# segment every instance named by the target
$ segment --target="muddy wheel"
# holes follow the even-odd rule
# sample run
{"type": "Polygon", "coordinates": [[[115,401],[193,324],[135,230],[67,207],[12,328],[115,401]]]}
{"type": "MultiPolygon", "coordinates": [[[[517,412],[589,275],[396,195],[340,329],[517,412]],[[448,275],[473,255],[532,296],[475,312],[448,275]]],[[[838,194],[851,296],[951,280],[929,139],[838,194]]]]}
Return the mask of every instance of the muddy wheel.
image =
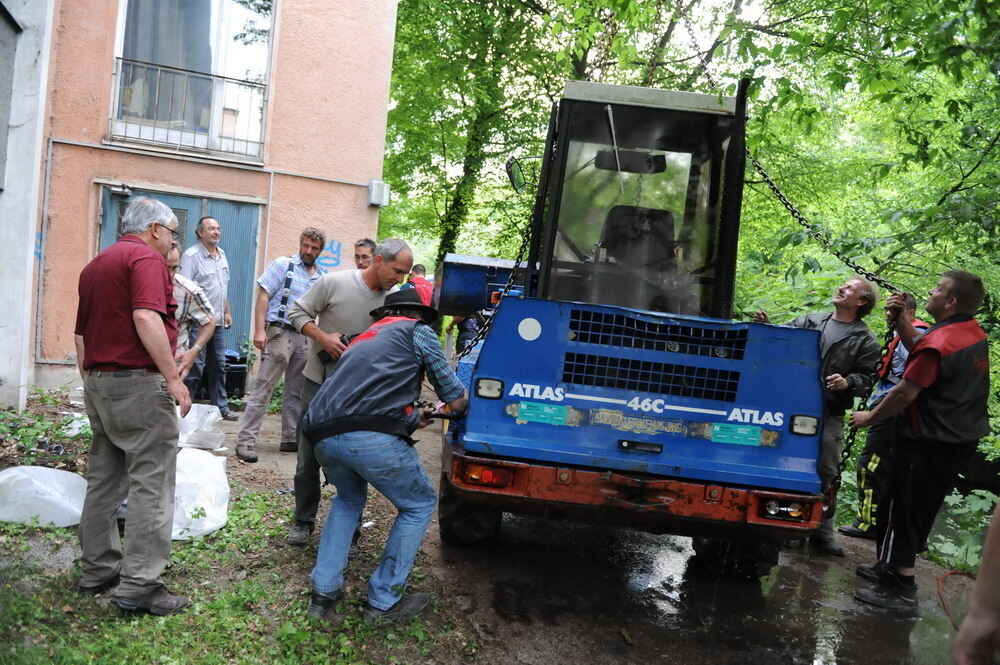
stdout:
{"type": "Polygon", "coordinates": [[[438,509],[438,521],[441,540],[449,545],[466,546],[475,546],[496,538],[499,533],[502,517],[501,511],[463,501],[458,497],[447,476],[442,473],[438,509]]]}
{"type": "Polygon", "coordinates": [[[696,555],[691,559],[691,565],[702,571],[730,579],[754,579],[767,575],[778,562],[780,547],[777,543],[765,540],[730,540],[702,537],[696,537],[691,540],[696,555]]]}

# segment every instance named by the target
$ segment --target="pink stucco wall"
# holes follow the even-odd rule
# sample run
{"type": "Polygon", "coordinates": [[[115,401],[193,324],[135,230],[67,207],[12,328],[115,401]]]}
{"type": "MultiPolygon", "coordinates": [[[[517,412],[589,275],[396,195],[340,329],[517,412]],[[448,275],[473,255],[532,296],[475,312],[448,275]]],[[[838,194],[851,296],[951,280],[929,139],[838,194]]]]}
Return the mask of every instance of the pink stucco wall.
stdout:
{"type": "Polygon", "coordinates": [[[343,243],[343,267],[352,266],[353,240],[376,233],[377,209],[366,205],[367,189],[330,180],[364,184],[381,176],[395,18],[395,3],[388,0],[300,0],[276,3],[279,13],[275,22],[263,166],[238,168],[195,158],[182,161],[147,151],[142,155],[113,150],[106,143],[119,6],[117,2],[85,3],[57,0],[46,136],[53,140],[47,183],[42,221],[46,239],[41,262],[42,287],[38,301],[40,349],[36,361],[70,361],[74,358],[73,333],[78,273],[98,250],[100,187],[94,179],[124,180],[142,188],[168,192],[197,191],[216,198],[249,197],[262,200],[258,271],[273,258],[295,252],[299,233],[304,226],[319,226],[330,238],[343,243]]]}

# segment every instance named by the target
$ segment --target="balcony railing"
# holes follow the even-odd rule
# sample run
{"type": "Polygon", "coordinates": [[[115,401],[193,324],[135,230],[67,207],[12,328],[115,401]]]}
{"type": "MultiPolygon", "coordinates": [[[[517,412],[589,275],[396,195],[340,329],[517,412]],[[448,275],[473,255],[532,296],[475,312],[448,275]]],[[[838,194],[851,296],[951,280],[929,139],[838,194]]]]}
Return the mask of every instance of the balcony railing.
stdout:
{"type": "Polygon", "coordinates": [[[184,151],[217,154],[258,161],[262,159],[266,88],[263,84],[126,59],[118,58],[116,63],[114,111],[110,121],[109,134],[111,139],[169,147],[184,151]]]}

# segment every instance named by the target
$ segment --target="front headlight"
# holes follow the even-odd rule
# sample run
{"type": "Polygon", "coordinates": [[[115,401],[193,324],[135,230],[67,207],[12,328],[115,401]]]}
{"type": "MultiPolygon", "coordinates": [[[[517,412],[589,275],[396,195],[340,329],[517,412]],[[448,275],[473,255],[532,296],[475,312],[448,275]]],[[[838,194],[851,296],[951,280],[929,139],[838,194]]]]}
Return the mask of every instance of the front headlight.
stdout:
{"type": "Polygon", "coordinates": [[[791,424],[790,428],[792,433],[805,436],[812,436],[818,433],[819,427],[819,420],[816,416],[800,415],[792,415],[791,424]]]}
{"type": "Polygon", "coordinates": [[[500,399],[503,395],[503,390],[504,386],[502,381],[496,379],[484,378],[480,378],[475,381],[475,392],[476,396],[487,399],[500,399]]]}

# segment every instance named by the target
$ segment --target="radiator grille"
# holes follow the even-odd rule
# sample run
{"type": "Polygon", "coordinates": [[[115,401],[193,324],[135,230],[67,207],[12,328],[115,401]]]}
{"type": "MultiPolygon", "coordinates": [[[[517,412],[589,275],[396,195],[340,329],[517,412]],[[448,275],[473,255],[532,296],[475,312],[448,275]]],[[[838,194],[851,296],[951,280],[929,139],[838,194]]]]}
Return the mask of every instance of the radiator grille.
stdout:
{"type": "Polygon", "coordinates": [[[638,392],[732,402],[736,399],[740,373],[735,371],[706,368],[576,353],[567,353],[564,362],[562,379],[564,383],[586,386],[621,389],[638,392]]]}
{"type": "Polygon", "coordinates": [[[733,359],[743,359],[747,334],[747,329],[723,329],[664,323],[651,322],[626,314],[584,310],[571,310],[570,329],[575,335],[574,340],[583,343],[599,344],[623,348],[629,348],[733,359]]]}

